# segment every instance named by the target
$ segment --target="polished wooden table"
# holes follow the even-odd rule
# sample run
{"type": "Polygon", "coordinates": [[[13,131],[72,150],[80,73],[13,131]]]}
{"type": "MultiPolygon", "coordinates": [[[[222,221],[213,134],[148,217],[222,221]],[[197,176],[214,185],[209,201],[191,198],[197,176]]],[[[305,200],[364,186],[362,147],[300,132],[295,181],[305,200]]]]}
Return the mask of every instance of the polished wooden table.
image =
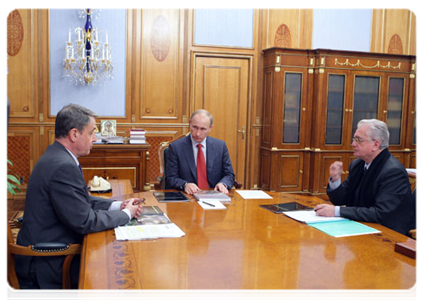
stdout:
{"type": "MultiPolygon", "coordinates": [[[[227,204],[227,210],[204,210],[192,199],[187,203],[158,204],[152,193],[148,192],[126,195],[145,197],[147,205],[158,205],[166,212],[170,219],[187,234],[182,238],[162,239],[151,241],[116,241],[114,230],[90,234],[85,237],[81,260],[80,289],[409,289],[416,283],[416,261],[394,251],[395,243],[406,241],[407,237],[377,224],[364,223],[383,232],[379,234],[334,238],[307,225],[260,208],[259,204],[271,204],[295,201],[312,206],[325,201],[317,197],[278,193],[270,193],[274,198],[270,200],[246,200],[232,190],[233,201],[227,204]]],[[[114,197],[121,200],[125,197],[114,197]]]]}

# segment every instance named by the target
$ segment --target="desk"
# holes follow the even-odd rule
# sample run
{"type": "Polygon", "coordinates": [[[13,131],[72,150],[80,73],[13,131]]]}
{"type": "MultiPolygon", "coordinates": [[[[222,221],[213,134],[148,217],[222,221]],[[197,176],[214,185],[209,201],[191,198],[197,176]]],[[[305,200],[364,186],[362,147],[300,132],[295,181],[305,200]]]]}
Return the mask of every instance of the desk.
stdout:
{"type": "Polygon", "coordinates": [[[132,144],[95,144],[92,149],[89,155],[79,158],[84,174],[86,181],[90,180],[96,175],[105,178],[106,180],[117,179],[130,179],[133,189],[137,191],[143,191],[146,186],[148,186],[147,179],[147,165],[149,158],[149,154],[150,144],[144,144],[136,145],[132,144]]]}
{"type": "MultiPolygon", "coordinates": [[[[116,241],[113,230],[90,234],[85,237],[81,259],[80,288],[85,289],[347,289],[407,289],[412,287],[416,280],[416,261],[394,251],[394,243],[406,241],[407,237],[377,224],[364,223],[382,231],[381,234],[334,238],[307,225],[300,223],[285,216],[272,213],[259,207],[260,204],[269,204],[295,201],[311,206],[325,201],[317,197],[278,193],[270,193],[274,198],[270,200],[245,200],[232,190],[233,201],[227,205],[227,210],[213,211],[204,211],[193,199],[186,203],[159,204],[173,222],[187,234],[181,238],[146,241],[116,241]]],[[[151,191],[132,195],[146,198],[146,205],[158,205],[151,191]]]]}

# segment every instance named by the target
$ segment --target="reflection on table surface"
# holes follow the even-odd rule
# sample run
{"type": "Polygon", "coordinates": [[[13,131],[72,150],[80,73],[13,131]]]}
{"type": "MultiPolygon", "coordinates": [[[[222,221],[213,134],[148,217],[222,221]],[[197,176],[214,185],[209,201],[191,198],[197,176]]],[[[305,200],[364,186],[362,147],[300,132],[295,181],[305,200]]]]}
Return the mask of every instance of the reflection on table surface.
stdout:
{"type": "Polygon", "coordinates": [[[78,299],[275,299],[418,299],[420,287],[420,261],[409,258],[394,251],[395,242],[404,242],[408,238],[378,224],[364,223],[383,232],[379,234],[339,238],[334,238],[307,225],[295,221],[281,214],[275,214],[259,207],[259,205],[296,201],[311,206],[325,201],[316,197],[277,193],[271,193],[273,200],[245,200],[232,190],[233,201],[227,204],[227,210],[204,210],[195,202],[166,204],[157,202],[151,192],[128,195],[146,198],[146,205],[159,205],[169,218],[185,232],[186,236],[176,239],[165,239],[150,241],[116,241],[113,230],[86,235],[82,257],[78,299]]]}

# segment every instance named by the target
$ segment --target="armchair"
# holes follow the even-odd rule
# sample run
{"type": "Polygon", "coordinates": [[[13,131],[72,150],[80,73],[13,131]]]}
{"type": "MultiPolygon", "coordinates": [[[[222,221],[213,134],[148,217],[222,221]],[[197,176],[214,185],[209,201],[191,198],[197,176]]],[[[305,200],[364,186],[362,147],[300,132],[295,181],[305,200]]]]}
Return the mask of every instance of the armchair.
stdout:
{"type": "MultiPolygon", "coordinates": [[[[166,154],[168,150],[169,144],[184,137],[188,134],[183,134],[179,136],[170,141],[166,142],[162,142],[159,146],[158,153],[159,157],[160,169],[160,174],[156,181],[154,183],[154,189],[157,190],[163,190],[164,188],[165,179],[166,159],[166,154]]],[[[235,180],[234,184],[234,188],[237,189],[241,189],[242,187],[242,183],[236,180],[235,180]]]]}
{"type": "Polygon", "coordinates": [[[13,288],[18,289],[20,288],[15,269],[15,255],[32,256],[66,256],[63,264],[62,285],[62,289],[71,289],[70,270],[70,266],[74,256],[81,253],[81,245],[77,244],[49,243],[39,243],[34,245],[22,246],[16,244],[12,235],[11,224],[12,227],[19,226],[19,221],[8,221],[7,228],[8,232],[7,241],[8,269],[7,275],[9,284],[13,288]]]}

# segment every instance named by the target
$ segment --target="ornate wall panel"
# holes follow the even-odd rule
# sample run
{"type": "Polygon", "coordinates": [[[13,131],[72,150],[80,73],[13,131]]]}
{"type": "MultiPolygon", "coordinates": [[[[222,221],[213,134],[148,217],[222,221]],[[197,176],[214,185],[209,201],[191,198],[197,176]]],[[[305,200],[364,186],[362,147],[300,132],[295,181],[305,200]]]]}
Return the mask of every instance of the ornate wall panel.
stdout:
{"type": "Polygon", "coordinates": [[[7,141],[7,156],[9,160],[13,163],[13,167],[7,167],[10,169],[20,178],[22,183],[24,186],[27,184],[32,170],[38,157],[38,152],[35,146],[35,141],[38,140],[38,129],[33,129],[25,128],[19,127],[21,128],[9,128],[9,131],[7,141]]]}
{"type": "Polygon", "coordinates": [[[179,54],[180,15],[178,10],[142,10],[142,51],[141,55],[142,59],[141,74],[141,92],[140,115],[141,119],[177,119],[181,104],[178,94],[181,79],[178,72],[179,54]]]}
{"type": "Polygon", "coordinates": [[[276,47],[304,48],[311,48],[313,19],[313,11],[309,9],[272,9],[267,11],[267,27],[266,48],[278,46],[276,47]]]}
{"type": "Polygon", "coordinates": [[[32,32],[34,24],[34,16],[33,11],[25,9],[26,10],[15,10],[10,13],[7,20],[7,46],[8,58],[7,93],[10,103],[10,117],[32,117],[36,116],[34,100],[34,79],[33,56],[35,52],[32,32]]]}
{"type": "Polygon", "coordinates": [[[371,52],[416,55],[416,41],[415,26],[416,18],[412,11],[404,9],[374,9],[373,13],[371,41],[371,52]]]}

